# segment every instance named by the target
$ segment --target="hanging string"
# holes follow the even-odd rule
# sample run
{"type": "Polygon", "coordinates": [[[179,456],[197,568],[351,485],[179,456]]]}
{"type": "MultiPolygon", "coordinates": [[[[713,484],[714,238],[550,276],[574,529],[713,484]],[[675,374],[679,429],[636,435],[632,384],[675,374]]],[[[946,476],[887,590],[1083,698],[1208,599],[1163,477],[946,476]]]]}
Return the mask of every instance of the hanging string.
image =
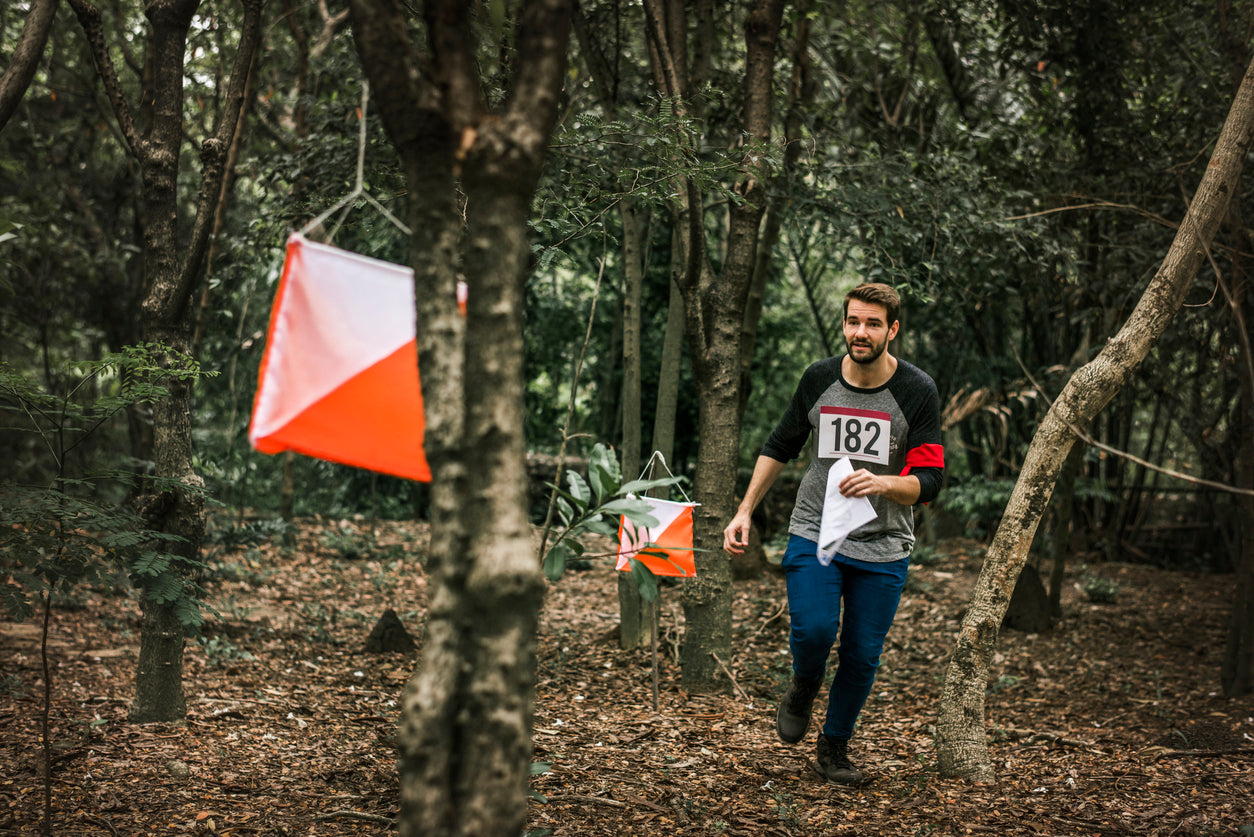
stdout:
{"type": "Polygon", "coordinates": [[[381,212],[390,222],[407,236],[411,234],[411,230],[364,188],[364,162],[367,140],[367,108],[369,96],[369,81],[363,81],[360,114],[359,146],[356,171],[355,186],[350,193],[308,223],[299,233],[302,237],[321,225],[332,215],[342,210],[331,231],[325,236],[329,242],[338,231],[355,201],[361,198],[381,212]]]}
{"type": "MultiPolygon", "coordinates": [[[[639,479],[643,480],[647,478],[652,479],[655,473],[654,466],[657,462],[665,472],[668,477],[674,479],[674,475],[668,467],[664,456],[660,450],[655,450],[645,465],[640,474],[639,479]]],[[[681,483],[677,482],[673,485],[683,497],[685,502],[692,504],[691,500],[684,490],[681,483]]]]}

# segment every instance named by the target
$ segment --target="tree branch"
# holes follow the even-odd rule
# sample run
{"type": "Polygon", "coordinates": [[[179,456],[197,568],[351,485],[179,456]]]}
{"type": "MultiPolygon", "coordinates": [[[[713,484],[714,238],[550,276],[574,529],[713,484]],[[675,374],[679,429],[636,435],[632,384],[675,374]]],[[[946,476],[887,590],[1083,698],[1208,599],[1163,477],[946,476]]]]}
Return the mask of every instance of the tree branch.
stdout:
{"type": "Polygon", "coordinates": [[[225,106],[214,135],[203,142],[201,150],[202,174],[195,218],[186,257],[180,269],[174,298],[179,312],[188,304],[203,263],[218,206],[222,198],[222,185],[225,175],[224,164],[237,132],[243,130],[241,114],[254,57],[261,39],[261,0],[243,0],[244,23],[225,99],[225,106]]]}
{"type": "Polygon", "coordinates": [[[428,0],[424,8],[432,57],[432,66],[436,85],[439,90],[441,108],[456,135],[476,129],[486,114],[485,96],[479,78],[475,54],[475,44],[470,40],[469,5],[462,0],[428,0]]]}
{"type": "Polygon", "coordinates": [[[113,109],[127,147],[138,160],[144,157],[132,118],[123,96],[121,86],[108,53],[104,38],[100,10],[86,0],[68,0],[85,33],[94,64],[104,84],[105,90],[113,109]]]}
{"type": "Polygon", "coordinates": [[[350,0],[353,37],[369,82],[375,91],[395,91],[396,95],[376,96],[377,108],[386,131],[403,158],[422,139],[424,152],[441,158],[448,153],[447,147],[437,147],[451,140],[451,132],[434,123],[443,122],[436,90],[421,74],[415,62],[403,14],[397,0],[350,0]]]}
{"type": "Polygon", "coordinates": [[[528,156],[541,158],[553,129],[558,111],[558,94],[562,87],[561,81],[566,65],[566,51],[571,25],[571,0],[529,0],[522,10],[517,27],[517,72],[507,113],[507,121],[528,125],[529,130],[524,133],[528,156]]]}
{"type": "MultiPolygon", "coordinates": [[[[1085,432],[1065,416],[1061,409],[1057,414],[1066,427],[1080,440],[1093,447],[1147,469],[1194,484],[1226,492],[1248,496],[1254,496],[1254,489],[1241,488],[1223,483],[1193,476],[1158,465],[1135,455],[1115,448],[1099,441],[1085,432]]],[[[1013,345],[1010,349],[1024,374],[1045,400],[1049,410],[1053,411],[1054,403],[1027,368],[1013,345]]]]}

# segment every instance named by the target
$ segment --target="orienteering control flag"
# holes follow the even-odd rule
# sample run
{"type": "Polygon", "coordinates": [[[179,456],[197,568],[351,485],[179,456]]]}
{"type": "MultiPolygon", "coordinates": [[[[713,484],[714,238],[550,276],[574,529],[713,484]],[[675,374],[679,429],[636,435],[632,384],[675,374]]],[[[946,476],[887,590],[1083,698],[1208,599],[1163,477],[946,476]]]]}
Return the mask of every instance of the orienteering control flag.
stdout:
{"type": "Polygon", "coordinates": [[[432,479],[423,448],[425,422],[418,373],[413,270],[314,242],[294,233],[288,239],[285,263],[273,307],[249,433],[250,442],[260,452],[271,454],[288,450],[323,459],[420,481],[432,479]]]}
{"type": "Polygon", "coordinates": [[[617,570],[631,571],[630,557],[638,559],[656,575],[695,577],[696,573],[693,552],[693,504],[644,497],[640,498],[651,505],[649,513],[660,522],[654,527],[639,526],[624,515],[620,520],[617,570]]]}

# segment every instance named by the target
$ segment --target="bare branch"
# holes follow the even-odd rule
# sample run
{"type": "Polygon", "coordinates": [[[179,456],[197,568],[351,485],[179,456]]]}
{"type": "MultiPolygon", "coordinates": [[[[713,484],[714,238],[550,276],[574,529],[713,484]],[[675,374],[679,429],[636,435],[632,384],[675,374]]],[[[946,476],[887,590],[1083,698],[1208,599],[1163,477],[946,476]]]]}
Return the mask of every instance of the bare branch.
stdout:
{"type": "Polygon", "coordinates": [[[201,150],[202,175],[195,219],[186,257],[180,269],[175,298],[181,308],[189,299],[204,259],[217,208],[221,198],[225,162],[237,131],[242,130],[240,115],[242,111],[250,73],[261,36],[261,0],[243,0],[244,22],[225,99],[225,106],[214,135],[203,142],[201,150]]]}
{"type": "Polygon", "coordinates": [[[112,106],[127,147],[137,159],[143,159],[143,155],[132,117],[124,99],[120,83],[108,53],[104,38],[101,15],[99,9],[86,0],[69,0],[69,4],[74,11],[87,38],[90,51],[97,71],[103,81],[106,93],[112,106]]]}
{"type": "MultiPolygon", "coordinates": [[[[1065,425],[1078,439],[1095,448],[1153,471],[1194,484],[1226,492],[1254,497],[1254,489],[1245,489],[1214,481],[1196,477],[1155,464],[1128,452],[1122,451],[1099,441],[1086,433],[1064,415],[1064,411],[1059,410],[1057,415],[1065,425]]],[[[1042,386],[1037,382],[1020,357],[1015,347],[1011,346],[1011,350],[1025,375],[1045,400],[1048,408],[1052,410],[1054,405],[1042,386]]]]}

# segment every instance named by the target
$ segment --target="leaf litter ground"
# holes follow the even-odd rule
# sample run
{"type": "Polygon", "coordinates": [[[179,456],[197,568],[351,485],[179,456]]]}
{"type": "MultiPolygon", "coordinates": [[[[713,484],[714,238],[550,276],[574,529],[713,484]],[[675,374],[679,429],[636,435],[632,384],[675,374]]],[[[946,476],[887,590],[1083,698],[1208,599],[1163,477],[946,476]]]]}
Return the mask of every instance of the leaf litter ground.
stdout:
{"type": "MultiPolygon", "coordinates": [[[[932,733],[947,658],[980,563],[979,545],[954,541],[925,566],[915,566],[851,753],[872,779],[858,790],[824,784],[813,770],[813,732],[802,745],[786,746],[775,737],[773,715],[790,670],[783,579],[771,574],[735,585],[733,657],[723,661],[736,687],[723,695],[686,694],[681,688],[675,640],[682,623],[679,587],[663,588],[655,711],[652,649],[618,649],[616,578],[606,560],[549,587],[540,635],[534,757],[550,769],[533,779],[527,830],[534,835],[958,835],[1224,835],[1254,833],[1254,696],[1226,700],[1217,689],[1232,577],[1170,572],[1143,566],[1102,564],[1093,569],[1120,588],[1112,604],[1094,604],[1069,583],[1062,622],[1049,634],[1002,632],[988,686],[987,729],[998,780],[985,786],[937,778],[932,733]]],[[[360,650],[377,617],[390,606],[419,638],[428,593],[420,562],[428,537],[421,523],[380,524],[370,550],[345,548],[364,539],[360,524],[305,521],[292,548],[266,542],[215,548],[209,587],[216,612],[185,656],[186,724],[127,724],[137,650],[138,611],[130,596],[91,592],[54,608],[51,630],[53,834],[325,835],[390,833],[398,811],[394,745],[399,692],[417,663],[418,653],[366,654],[360,650]]],[[[41,829],[44,786],[39,722],[43,699],[38,625],[0,622],[0,834],[29,834],[41,829]]]]}

